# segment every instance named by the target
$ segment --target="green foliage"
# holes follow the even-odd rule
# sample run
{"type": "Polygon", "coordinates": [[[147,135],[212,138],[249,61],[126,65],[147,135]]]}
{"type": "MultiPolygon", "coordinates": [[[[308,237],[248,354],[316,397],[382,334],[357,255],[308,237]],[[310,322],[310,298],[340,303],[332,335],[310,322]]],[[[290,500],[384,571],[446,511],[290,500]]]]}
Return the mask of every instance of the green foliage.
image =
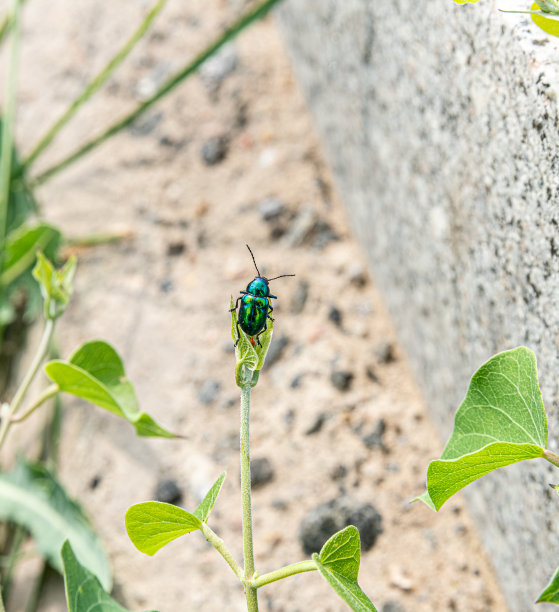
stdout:
{"type": "Polygon", "coordinates": [[[61,554],[64,570],[64,579],[68,612],[129,612],[112,599],[103,588],[97,577],[85,567],[79,563],[68,540],[65,540],[61,550],[61,554]]]}
{"type": "Polygon", "coordinates": [[[208,518],[223,484],[226,475],[224,471],[218,478],[195,511],[191,513],[171,504],[153,501],[136,504],[129,508],[125,516],[125,524],[130,539],[139,551],[151,556],[170,542],[181,536],[201,528],[203,523],[207,522],[208,518]]]}
{"type": "Polygon", "coordinates": [[[81,563],[97,576],[106,589],[111,587],[111,574],[106,555],[100,542],[80,507],[69,498],[61,485],[47,468],[40,464],[19,461],[12,472],[0,474],[0,520],[13,522],[23,527],[31,533],[39,550],[58,571],[63,571],[59,552],[63,543],[67,538],[72,544],[81,563]]]}
{"type": "Polygon", "coordinates": [[[376,608],[358,585],[357,580],[360,561],[360,537],[357,528],[351,525],[332,536],[321,549],[320,554],[314,553],[312,558],[321,574],[339,596],[356,612],[376,612],[376,608]]]}
{"type": "Polygon", "coordinates": [[[214,506],[224,481],[226,476],[225,470],[218,478],[201,503],[193,513],[201,522],[206,523],[214,506]]]}
{"type": "Polygon", "coordinates": [[[46,364],[45,371],[48,377],[58,386],[60,391],[66,392],[86,400],[130,422],[136,428],[138,436],[152,436],[172,438],[176,436],[158,425],[146,412],[140,412],[133,386],[126,377],[122,362],[116,351],[108,344],[102,341],[92,341],[85,344],[73,354],[69,361],[55,360],[46,364]]]}
{"type": "Polygon", "coordinates": [[[537,603],[547,602],[557,604],[559,605],[559,567],[556,571],[549,584],[542,593],[538,599],[537,603]]]}
{"type": "Polygon", "coordinates": [[[427,491],[420,499],[437,510],[455,493],[478,478],[494,470],[523,460],[542,457],[547,441],[547,420],[539,387],[535,355],[526,347],[521,347],[495,355],[474,374],[465,398],[456,414],[453,432],[439,460],[430,462],[427,472],[427,491]]]}
{"type": "Polygon", "coordinates": [[[46,319],[56,319],[64,312],[69,302],[73,288],[72,284],[76,266],[76,259],[74,256],[69,259],[60,270],[56,270],[50,261],[39,251],[37,254],[37,262],[33,270],[33,275],[39,284],[44,301],[44,315],[46,319]]]}

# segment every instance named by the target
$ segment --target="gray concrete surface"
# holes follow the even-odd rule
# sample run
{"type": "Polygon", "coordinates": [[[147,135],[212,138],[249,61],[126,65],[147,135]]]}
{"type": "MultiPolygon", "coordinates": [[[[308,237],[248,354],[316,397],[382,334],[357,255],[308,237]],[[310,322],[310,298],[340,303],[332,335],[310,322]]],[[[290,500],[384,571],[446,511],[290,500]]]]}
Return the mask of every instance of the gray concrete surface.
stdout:
{"type": "MultiPolygon", "coordinates": [[[[558,44],[524,17],[499,14],[491,1],[459,7],[450,1],[287,0],[279,13],[296,72],[301,81],[352,224],[366,252],[375,277],[391,310],[402,342],[425,393],[443,440],[448,439],[454,415],[475,369],[493,353],[522,344],[531,347],[538,357],[541,387],[549,416],[550,448],[557,451],[559,383],[559,220],[558,197],[559,141],[556,96],[558,44]]],[[[467,496],[513,612],[536,609],[533,602],[559,563],[558,498],[546,484],[559,481],[558,473],[541,461],[509,467],[468,487],[467,496]]],[[[528,8],[531,2],[510,2],[507,8],[528,8]]]]}

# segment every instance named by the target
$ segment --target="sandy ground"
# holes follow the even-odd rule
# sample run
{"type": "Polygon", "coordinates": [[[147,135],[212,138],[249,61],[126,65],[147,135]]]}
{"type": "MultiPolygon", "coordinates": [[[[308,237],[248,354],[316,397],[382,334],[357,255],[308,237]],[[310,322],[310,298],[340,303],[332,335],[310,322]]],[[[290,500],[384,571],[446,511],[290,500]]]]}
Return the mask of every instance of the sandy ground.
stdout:
{"type": "MultiPolygon", "coordinates": [[[[438,514],[408,500],[422,492],[426,465],[442,448],[427,415],[425,404],[396,343],[392,325],[349,230],[300,91],[295,83],[276,27],[270,18],[243,34],[210,70],[184,84],[133,127],[39,189],[44,215],[73,239],[104,231],[128,235],[118,243],[80,249],[74,300],[58,327],[59,348],[66,357],[86,339],[104,338],[120,351],[143,408],[164,425],[188,436],[187,441],[139,440],[127,424],[85,403],[66,398],[60,478],[86,508],[106,544],[115,571],[115,598],[132,610],[243,611],[243,592],[227,566],[198,533],[177,540],[151,559],[135,550],[124,532],[123,517],[130,504],[153,498],[158,481],[173,478],[183,494],[181,505],[191,510],[223,469],[229,474],[209,523],[242,558],[238,472],[238,402],[228,308],[230,295],[237,295],[255,275],[245,242],[251,245],[264,275],[297,274],[272,283],[277,299],[274,343],[285,345],[276,362],[264,368],[252,398],[252,457],[269,459],[275,476],[253,493],[256,564],[261,573],[304,558],[298,533],[303,516],[318,505],[346,493],[356,503],[371,503],[382,516],[383,532],[362,559],[359,582],[380,611],[503,611],[507,609],[460,495],[438,514]],[[221,138],[223,159],[210,166],[204,159],[203,147],[211,138],[221,138]],[[387,426],[380,447],[363,443],[382,418],[387,426]],[[342,371],[347,376],[335,387],[331,374],[342,371]]],[[[22,149],[27,151],[137,24],[148,5],[143,1],[33,0],[26,5],[17,136],[22,149]]],[[[170,0],[161,17],[131,57],[42,158],[37,170],[48,166],[147,95],[235,16],[243,2],[170,0]]],[[[267,586],[259,595],[262,611],[341,611],[348,609],[315,572],[267,586]]],[[[65,610],[59,583],[53,582],[42,601],[41,611],[65,610]]],[[[24,610],[25,574],[8,612],[24,610]]]]}

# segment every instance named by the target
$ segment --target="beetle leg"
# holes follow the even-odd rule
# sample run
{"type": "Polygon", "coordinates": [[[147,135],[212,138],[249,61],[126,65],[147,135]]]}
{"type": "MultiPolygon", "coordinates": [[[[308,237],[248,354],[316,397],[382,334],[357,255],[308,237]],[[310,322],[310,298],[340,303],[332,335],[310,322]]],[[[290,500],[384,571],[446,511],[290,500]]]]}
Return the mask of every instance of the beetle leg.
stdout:
{"type": "Polygon", "coordinates": [[[239,296],[236,301],[235,306],[234,308],[230,309],[229,308],[229,312],[232,312],[238,308],[239,302],[242,298],[242,296],[239,296]]]}
{"type": "Polygon", "coordinates": [[[267,323],[265,322],[263,329],[256,335],[256,339],[258,343],[259,346],[262,347],[262,345],[259,339],[259,336],[264,333],[267,329],[267,323]]]}
{"type": "Polygon", "coordinates": [[[237,333],[237,339],[235,343],[234,344],[235,348],[237,346],[240,340],[241,335],[240,334],[239,322],[237,321],[236,325],[237,333]]]}

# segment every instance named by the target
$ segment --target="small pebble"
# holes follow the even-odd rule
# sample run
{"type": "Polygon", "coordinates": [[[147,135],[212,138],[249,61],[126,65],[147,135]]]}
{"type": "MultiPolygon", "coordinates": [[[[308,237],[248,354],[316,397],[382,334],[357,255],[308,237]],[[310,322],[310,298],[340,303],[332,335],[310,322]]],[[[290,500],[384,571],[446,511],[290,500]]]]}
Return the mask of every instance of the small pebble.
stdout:
{"type": "Polygon", "coordinates": [[[177,241],[167,244],[167,256],[176,256],[180,255],[184,253],[186,247],[184,241],[177,241]]]}
{"type": "Polygon", "coordinates": [[[393,343],[389,342],[381,342],[375,347],[374,351],[377,361],[382,364],[388,364],[393,362],[396,360],[395,347],[393,343]]]}
{"type": "Polygon", "coordinates": [[[347,391],[351,386],[354,377],[353,373],[346,371],[336,370],[331,373],[330,379],[334,387],[341,391],[347,391]]]}
{"type": "Polygon", "coordinates": [[[269,459],[265,457],[257,458],[250,461],[251,477],[251,484],[252,488],[257,488],[263,486],[273,480],[274,476],[274,472],[273,467],[269,459]]]}
{"type": "Polygon", "coordinates": [[[342,314],[340,310],[335,306],[331,304],[330,309],[328,315],[328,320],[338,327],[341,327],[342,323],[342,314]]]}
{"type": "Polygon", "coordinates": [[[400,604],[396,602],[390,601],[391,602],[386,602],[383,606],[381,610],[381,612],[405,612],[405,610],[400,604]]]}
{"type": "Polygon", "coordinates": [[[300,314],[303,310],[305,306],[308,296],[309,290],[309,284],[305,281],[301,281],[297,284],[291,303],[291,312],[294,314],[300,314]]]}
{"type": "Polygon", "coordinates": [[[318,414],[313,423],[305,432],[305,435],[312,435],[319,432],[328,418],[328,414],[323,412],[318,414]]]}
{"type": "Polygon", "coordinates": [[[308,242],[315,228],[317,221],[317,217],[313,209],[309,207],[303,207],[297,214],[291,224],[287,232],[286,239],[287,244],[291,247],[301,246],[308,242]]]}
{"type": "Polygon", "coordinates": [[[374,430],[368,434],[362,437],[363,442],[367,448],[372,449],[376,448],[385,449],[384,440],[384,436],[386,429],[386,423],[384,419],[380,419],[377,423],[374,430]]]}
{"type": "Polygon", "coordinates": [[[203,160],[207,166],[212,166],[217,164],[224,160],[227,154],[228,148],[228,144],[227,139],[223,136],[218,136],[209,139],[203,144],[201,153],[203,160]]]}
{"type": "Polygon", "coordinates": [[[368,379],[375,383],[379,383],[379,379],[373,367],[369,365],[369,366],[366,367],[366,375],[368,379]]]}
{"type": "Polygon", "coordinates": [[[267,367],[271,366],[278,361],[279,361],[285,349],[289,343],[289,340],[285,335],[271,341],[265,362],[267,367]]]}
{"type": "Polygon", "coordinates": [[[335,481],[343,479],[347,475],[348,471],[346,466],[342,464],[338,464],[340,465],[335,466],[331,472],[330,475],[331,479],[335,481]]]}
{"type": "Polygon", "coordinates": [[[405,572],[403,568],[398,564],[395,563],[390,565],[388,569],[389,579],[390,584],[404,591],[409,591],[413,590],[414,586],[413,582],[410,578],[405,572]]]}
{"type": "Polygon", "coordinates": [[[133,122],[129,129],[131,134],[136,137],[142,137],[147,135],[151,133],[159,124],[163,118],[163,113],[154,113],[147,116],[141,118],[133,122]]]}
{"type": "Polygon", "coordinates": [[[198,398],[200,402],[205,405],[209,405],[215,401],[220,391],[221,387],[220,383],[217,381],[212,379],[208,379],[203,382],[198,391],[198,398]]]}
{"type": "Polygon", "coordinates": [[[271,197],[260,202],[258,206],[260,215],[264,221],[268,222],[276,220],[284,213],[286,209],[285,204],[281,200],[271,197]]]}
{"type": "Polygon", "coordinates": [[[167,278],[162,280],[161,280],[159,285],[160,289],[163,293],[167,293],[171,292],[174,288],[174,284],[172,280],[172,279],[167,278]]]}
{"type": "Polygon", "coordinates": [[[182,498],[182,491],[175,480],[171,479],[163,479],[158,482],[154,494],[154,498],[158,501],[176,505],[182,498]]]}
{"type": "Polygon", "coordinates": [[[228,44],[210,58],[204,62],[200,68],[199,73],[204,86],[212,92],[219,88],[225,78],[235,71],[238,64],[238,57],[234,45],[228,44]]]}
{"type": "Polygon", "coordinates": [[[355,286],[360,288],[365,286],[367,282],[367,276],[366,272],[359,262],[355,262],[350,265],[347,271],[348,278],[350,283],[355,286]]]}

